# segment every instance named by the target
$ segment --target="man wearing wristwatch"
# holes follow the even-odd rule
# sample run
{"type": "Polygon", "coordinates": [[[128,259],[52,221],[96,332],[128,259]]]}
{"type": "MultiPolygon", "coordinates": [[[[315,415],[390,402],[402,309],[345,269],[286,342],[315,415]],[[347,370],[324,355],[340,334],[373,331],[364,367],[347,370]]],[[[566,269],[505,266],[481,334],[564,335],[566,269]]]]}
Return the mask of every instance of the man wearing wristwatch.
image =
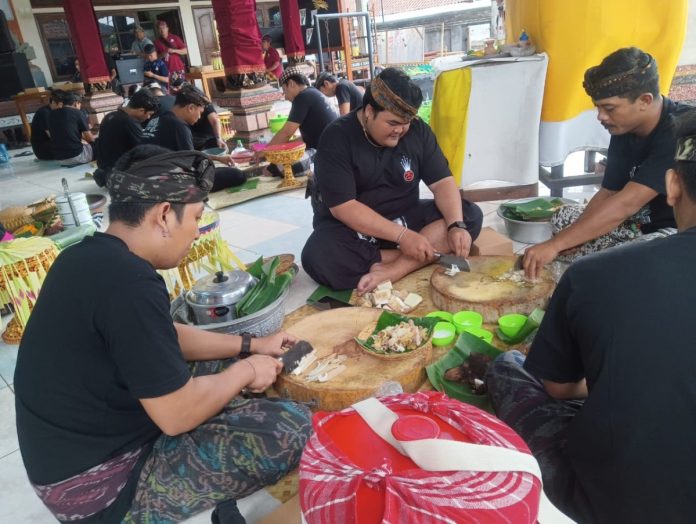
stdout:
{"type": "Polygon", "coordinates": [[[395,281],[436,259],[434,253],[452,253],[465,257],[481,229],[482,213],[478,206],[462,199],[447,162],[429,126],[415,117],[422,100],[421,90],[402,71],[387,67],[366,89],[362,108],[339,118],[326,128],[319,142],[311,191],[314,214],[313,231],[302,252],[302,266],[315,281],[335,289],[357,288],[359,295],[370,291],[383,281],[395,281]],[[419,199],[419,184],[421,180],[431,189],[434,199],[419,199]]]}

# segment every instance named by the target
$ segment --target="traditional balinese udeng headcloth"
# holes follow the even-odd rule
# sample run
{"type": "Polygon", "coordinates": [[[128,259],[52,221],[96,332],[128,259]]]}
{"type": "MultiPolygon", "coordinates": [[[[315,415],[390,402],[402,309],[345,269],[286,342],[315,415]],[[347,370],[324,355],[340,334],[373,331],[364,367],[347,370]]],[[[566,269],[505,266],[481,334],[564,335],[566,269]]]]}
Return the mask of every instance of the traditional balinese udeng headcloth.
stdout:
{"type": "Polygon", "coordinates": [[[144,203],[153,202],[192,203],[204,201],[213,185],[215,170],[213,162],[204,154],[196,151],[181,151],[161,154],[133,164],[126,171],[112,170],[106,184],[113,202],[125,202],[144,203]]]}
{"type": "Polygon", "coordinates": [[[677,139],[675,158],[676,161],[689,162],[696,162],[696,136],[685,136],[677,139]]]}
{"type": "Polygon", "coordinates": [[[392,91],[386,83],[378,76],[370,83],[370,90],[374,101],[386,110],[406,120],[411,120],[417,115],[418,107],[412,106],[392,91]]]}
{"type": "Polygon", "coordinates": [[[597,72],[602,66],[602,64],[590,68],[585,72],[583,86],[587,94],[594,100],[599,100],[616,96],[620,96],[638,90],[648,82],[657,79],[658,75],[657,65],[655,60],[649,53],[644,53],[643,60],[628,70],[602,77],[598,77],[597,72]]]}

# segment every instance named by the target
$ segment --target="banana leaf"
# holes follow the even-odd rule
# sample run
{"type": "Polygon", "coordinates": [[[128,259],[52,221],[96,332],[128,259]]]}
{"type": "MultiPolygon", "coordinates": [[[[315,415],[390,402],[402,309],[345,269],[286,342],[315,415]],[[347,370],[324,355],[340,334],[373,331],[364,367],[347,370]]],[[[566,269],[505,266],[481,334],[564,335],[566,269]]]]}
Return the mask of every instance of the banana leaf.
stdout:
{"type": "Polygon", "coordinates": [[[509,202],[501,204],[502,212],[507,218],[524,221],[549,219],[557,210],[565,204],[560,198],[538,198],[536,199],[522,203],[509,202]]]}

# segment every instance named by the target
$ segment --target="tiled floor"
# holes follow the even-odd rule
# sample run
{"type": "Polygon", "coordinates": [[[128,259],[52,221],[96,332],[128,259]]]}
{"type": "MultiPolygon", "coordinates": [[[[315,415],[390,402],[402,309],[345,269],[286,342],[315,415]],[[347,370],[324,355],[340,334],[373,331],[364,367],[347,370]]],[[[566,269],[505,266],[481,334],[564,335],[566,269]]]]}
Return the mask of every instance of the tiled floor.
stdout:
{"type": "MultiPolygon", "coordinates": [[[[306,239],[311,232],[312,213],[309,202],[303,198],[304,189],[252,201],[220,211],[223,237],[242,260],[248,263],[259,256],[290,252],[298,257],[306,239]]],[[[25,523],[40,524],[55,521],[33,492],[27,480],[18,447],[15,425],[14,396],[12,386],[17,348],[0,342],[0,523],[25,523]]],[[[84,174],[91,168],[84,166],[70,169],[60,168],[53,162],[35,162],[33,156],[13,158],[10,166],[0,167],[0,209],[13,205],[21,205],[43,198],[49,194],[61,194],[61,178],[66,178],[72,190],[93,193],[104,193],[84,174]]],[[[286,309],[290,312],[303,304],[317,285],[301,271],[293,285],[286,309]]],[[[260,500],[258,495],[240,501],[240,507],[250,523],[261,517],[264,511],[273,510],[273,503],[266,500],[260,500]]],[[[484,224],[505,234],[504,222],[496,215],[497,203],[480,203],[485,215],[484,224]]],[[[565,196],[582,201],[594,193],[594,186],[567,189],[565,196]]],[[[565,167],[571,172],[578,172],[583,158],[573,155],[565,167]]],[[[201,524],[209,522],[209,514],[202,514],[188,520],[188,524],[201,524]]],[[[522,252],[527,245],[515,242],[515,252],[522,252]]],[[[423,187],[423,196],[428,195],[428,189],[423,187]]],[[[22,151],[11,151],[16,154],[22,151]]]]}

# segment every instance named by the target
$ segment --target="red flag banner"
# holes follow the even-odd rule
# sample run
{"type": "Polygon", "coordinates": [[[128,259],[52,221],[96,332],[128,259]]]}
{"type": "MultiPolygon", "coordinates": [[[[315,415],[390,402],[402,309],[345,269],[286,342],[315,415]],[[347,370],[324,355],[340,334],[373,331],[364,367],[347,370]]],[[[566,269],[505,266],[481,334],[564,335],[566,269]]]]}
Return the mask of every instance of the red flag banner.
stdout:
{"type": "Polygon", "coordinates": [[[71,40],[76,51],[79,62],[81,76],[83,82],[88,84],[106,82],[111,79],[107,68],[102,41],[101,41],[98,23],[91,0],[64,0],[63,5],[70,30],[71,40]]]}
{"type": "Polygon", "coordinates": [[[217,25],[222,60],[227,74],[263,73],[265,69],[261,44],[261,35],[256,16],[256,0],[213,0],[212,4],[217,25]]]}
{"type": "MultiPolygon", "coordinates": [[[[285,52],[288,57],[295,58],[303,58],[305,55],[305,49],[302,31],[299,8],[297,0],[280,0],[280,8],[283,27],[285,48],[285,52]]],[[[310,16],[310,13],[305,13],[305,16],[310,16]]]]}

